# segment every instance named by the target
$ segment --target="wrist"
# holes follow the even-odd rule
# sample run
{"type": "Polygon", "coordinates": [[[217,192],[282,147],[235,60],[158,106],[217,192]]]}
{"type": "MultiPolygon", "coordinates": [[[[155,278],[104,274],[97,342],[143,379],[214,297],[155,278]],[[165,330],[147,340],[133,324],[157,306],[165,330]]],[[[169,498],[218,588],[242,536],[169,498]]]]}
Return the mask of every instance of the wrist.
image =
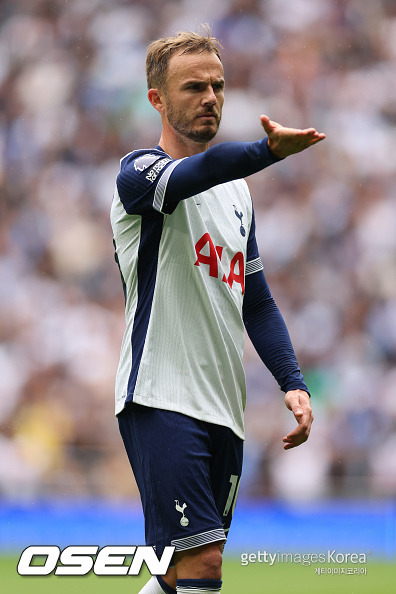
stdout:
{"type": "Polygon", "coordinates": [[[274,161],[275,162],[282,160],[286,157],[284,156],[280,156],[276,154],[274,147],[271,148],[270,144],[270,140],[267,136],[267,149],[270,156],[274,161]]]}

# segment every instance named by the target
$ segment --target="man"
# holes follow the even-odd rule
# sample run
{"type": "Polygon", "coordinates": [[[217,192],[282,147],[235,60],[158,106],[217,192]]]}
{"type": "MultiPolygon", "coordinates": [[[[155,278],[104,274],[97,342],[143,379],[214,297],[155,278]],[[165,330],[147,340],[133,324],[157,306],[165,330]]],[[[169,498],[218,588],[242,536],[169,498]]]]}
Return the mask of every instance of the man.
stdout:
{"type": "Polygon", "coordinates": [[[285,391],[285,403],[297,419],[298,427],[282,439],[286,450],[306,441],[313,418],[307,389],[296,360],[287,329],[266,283],[256,244],[253,205],[244,178],[293,153],[299,152],[325,138],[313,129],[299,130],[285,128],[261,115],[261,123],[268,137],[253,143],[229,142],[208,148],[219,127],[224,97],[224,77],[217,39],[189,32],[153,42],[147,50],[148,99],[162,118],[162,135],[155,149],[133,151],[122,159],[111,212],[117,262],[122,276],[126,305],[126,326],[116,384],[116,409],[121,433],[141,496],[144,514],[147,545],[155,546],[159,556],[167,545],[175,546],[174,563],[164,577],[152,578],[140,592],[146,594],[220,592],[222,551],[230,525],[240,480],[244,432],[245,380],[242,362],[245,326],[259,355],[285,391]]]}

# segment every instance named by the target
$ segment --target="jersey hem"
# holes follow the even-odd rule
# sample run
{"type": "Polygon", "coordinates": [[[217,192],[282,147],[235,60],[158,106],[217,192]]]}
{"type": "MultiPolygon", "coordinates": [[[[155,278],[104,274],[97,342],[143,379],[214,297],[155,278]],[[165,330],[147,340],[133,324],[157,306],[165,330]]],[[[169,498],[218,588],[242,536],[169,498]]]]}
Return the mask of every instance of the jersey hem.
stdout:
{"type": "MultiPolygon", "coordinates": [[[[161,401],[153,401],[153,398],[149,401],[141,399],[137,394],[134,394],[133,401],[134,403],[152,408],[157,408],[163,410],[168,410],[180,413],[192,418],[205,422],[222,426],[227,427],[239,438],[244,441],[245,439],[244,429],[230,423],[226,422],[222,419],[205,414],[199,416],[187,407],[179,406],[173,403],[169,403],[161,401]]],[[[126,404],[126,398],[124,399],[120,399],[116,401],[115,414],[116,415],[120,414],[124,409],[126,404]]]]}

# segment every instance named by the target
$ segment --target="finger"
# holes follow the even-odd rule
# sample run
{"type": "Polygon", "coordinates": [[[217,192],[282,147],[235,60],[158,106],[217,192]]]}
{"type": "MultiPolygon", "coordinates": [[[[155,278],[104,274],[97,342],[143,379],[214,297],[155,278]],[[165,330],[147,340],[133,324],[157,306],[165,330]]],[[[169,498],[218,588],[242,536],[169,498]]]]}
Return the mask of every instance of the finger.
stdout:
{"type": "Polygon", "coordinates": [[[326,137],[326,135],[325,134],[321,134],[311,139],[310,144],[310,146],[315,144],[325,139],[326,137]]]}
{"type": "Polygon", "coordinates": [[[300,422],[297,427],[296,427],[291,431],[287,434],[286,438],[288,439],[292,439],[299,436],[307,431],[309,432],[310,425],[309,422],[300,422]]]}
{"type": "Polygon", "coordinates": [[[312,418],[308,425],[301,424],[295,429],[283,438],[284,445],[284,449],[289,449],[293,447],[297,446],[303,443],[308,439],[310,432],[312,422],[313,418],[312,418]]]}
{"type": "Polygon", "coordinates": [[[319,133],[316,131],[303,131],[303,132],[302,136],[307,140],[315,140],[315,142],[326,139],[326,135],[323,133],[319,133]]]}
{"type": "Polygon", "coordinates": [[[298,403],[292,405],[292,411],[296,419],[300,420],[304,413],[302,406],[298,403]]]}
{"type": "Polygon", "coordinates": [[[307,440],[309,436],[310,430],[310,426],[306,426],[300,425],[298,427],[283,438],[283,442],[286,443],[296,443],[294,442],[302,443],[302,442],[307,440]]]}
{"type": "Polygon", "coordinates": [[[298,437],[295,437],[297,438],[287,440],[285,437],[283,441],[284,445],[284,449],[289,449],[290,447],[294,447],[303,443],[308,440],[308,436],[306,435],[302,435],[298,437]]]}
{"type": "Polygon", "coordinates": [[[264,129],[267,134],[271,133],[276,127],[276,123],[271,121],[266,115],[261,115],[260,118],[261,123],[264,129]]]}
{"type": "Polygon", "coordinates": [[[307,438],[303,438],[305,439],[301,439],[295,442],[289,442],[284,444],[283,449],[286,450],[291,449],[300,445],[306,441],[307,441],[307,438]]]}
{"type": "Polygon", "coordinates": [[[299,425],[308,425],[310,416],[312,414],[312,410],[309,402],[300,402],[300,398],[297,394],[290,402],[290,409],[293,413],[293,414],[299,425]]]}
{"type": "Polygon", "coordinates": [[[288,450],[296,447],[307,441],[308,438],[306,437],[307,438],[303,438],[295,442],[289,442],[284,445],[284,450],[288,450]]]}
{"type": "Polygon", "coordinates": [[[312,423],[310,422],[307,424],[299,424],[294,430],[289,432],[283,439],[285,441],[293,440],[298,439],[303,436],[304,436],[308,437],[310,433],[312,423]]]}
{"type": "MultiPolygon", "coordinates": [[[[320,133],[313,127],[311,127],[309,128],[298,130],[304,134],[323,136],[325,136],[325,134],[324,133],[320,133]]],[[[296,131],[298,131],[297,128],[296,131]]]]}
{"type": "Polygon", "coordinates": [[[303,410],[302,406],[295,406],[292,410],[295,417],[298,422],[298,426],[286,436],[283,439],[284,442],[299,440],[302,437],[304,437],[304,441],[308,438],[313,420],[312,411],[310,407],[303,410]]]}
{"type": "Polygon", "coordinates": [[[314,135],[319,135],[319,133],[315,128],[311,127],[310,128],[304,129],[301,131],[305,134],[314,135]]]}

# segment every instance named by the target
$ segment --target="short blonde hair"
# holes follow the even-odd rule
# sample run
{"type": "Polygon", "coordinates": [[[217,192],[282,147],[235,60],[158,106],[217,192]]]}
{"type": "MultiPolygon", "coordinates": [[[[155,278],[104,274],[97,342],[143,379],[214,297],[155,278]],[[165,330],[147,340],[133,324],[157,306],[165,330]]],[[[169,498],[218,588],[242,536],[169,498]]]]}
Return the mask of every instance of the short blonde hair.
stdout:
{"type": "Polygon", "coordinates": [[[148,89],[155,88],[165,90],[166,82],[167,69],[170,57],[178,50],[185,50],[181,53],[199,53],[206,51],[216,54],[221,61],[220,48],[222,47],[218,39],[212,36],[209,25],[202,25],[203,34],[187,31],[178,32],[175,36],[161,38],[154,41],[148,46],[146,62],[146,72],[148,89]]]}

